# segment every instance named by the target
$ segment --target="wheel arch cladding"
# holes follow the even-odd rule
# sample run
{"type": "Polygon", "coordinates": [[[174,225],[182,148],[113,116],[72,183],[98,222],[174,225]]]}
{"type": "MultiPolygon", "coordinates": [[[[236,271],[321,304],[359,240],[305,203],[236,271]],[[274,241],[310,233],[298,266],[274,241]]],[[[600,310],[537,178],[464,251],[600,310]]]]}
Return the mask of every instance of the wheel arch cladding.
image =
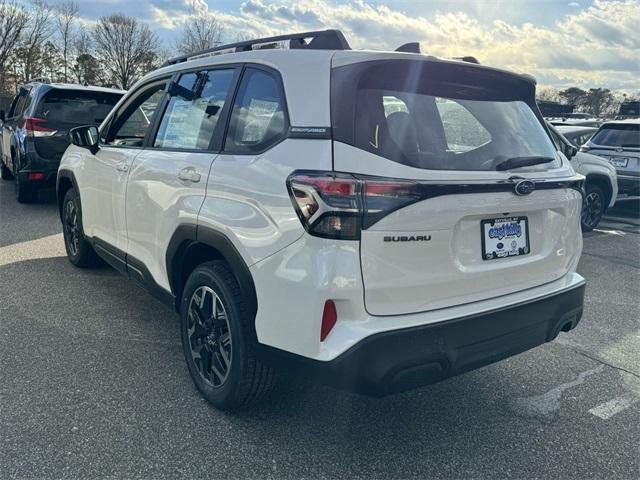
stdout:
{"type": "Polygon", "coordinates": [[[612,194],[612,188],[609,180],[606,176],[602,174],[594,173],[586,176],[585,185],[585,190],[590,185],[595,185],[601,188],[605,195],[605,200],[604,204],[606,210],[610,202],[612,194]]]}
{"type": "Polygon", "coordinates": [[[74,188],[79,196],[80,194],[73,173],[67,170],[60,170],[57,177],[56,188],[56,196],[59,215],[62,221],[62,210],[64,198],[66,193],[69,189],[74,188]]]}
{"type": "MultiPolygon", "coordinates": [[[[248,267],[240,254],[229,239],[224,234],[206,227],[191,225],[181,225],[175,231],[167,249],[166,256],[167,273],[172,292],[176,297],[176,308],[179,309],[182,299],[183,288],[190,273],[201,264],[213,260],[225,260],[235,277],[247,306],[249,316],[253,322],[257,312],[257,298],[254,281],[248,267]]],[[[255,335],[255,328],[252,329],[255,335]]]]}

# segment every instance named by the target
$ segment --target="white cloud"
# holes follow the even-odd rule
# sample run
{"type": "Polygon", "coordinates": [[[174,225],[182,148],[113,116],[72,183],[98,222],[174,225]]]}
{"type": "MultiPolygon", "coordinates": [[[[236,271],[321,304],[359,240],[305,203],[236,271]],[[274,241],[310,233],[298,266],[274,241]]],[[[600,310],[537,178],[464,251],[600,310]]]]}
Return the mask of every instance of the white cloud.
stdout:
{"type": "MultiPolygon", "coordinates": [[[[443,56],[475,55],[482,63],[534,74],[541,84],[590,86],[633,89],[640,88],[638,83],[640,38],[639,34],[640,3],[635,0],[595,0],[590,6],[558,19],[555,25],[543,27],[528,23],[514,24],[498,19],[486,25],[464,13],[434,13],[425,11],[425,16],[410,15],[386,5],[368,3],[364,0],[356,0],[350,3],[337,3],[330,0],[246,0],[240,6],[238,14],[209,10],[225,25],[227,38],[263,36],[298,31],[332,28],[341,29],[354,48],[391,49],[410,41],[420,41],[423,52],[443,56]]],[[[152,20],[158,27],[175,29],[188,20],[187,5],[201,11],[207,6],[204,0],[155,0],[152,20]]]]}

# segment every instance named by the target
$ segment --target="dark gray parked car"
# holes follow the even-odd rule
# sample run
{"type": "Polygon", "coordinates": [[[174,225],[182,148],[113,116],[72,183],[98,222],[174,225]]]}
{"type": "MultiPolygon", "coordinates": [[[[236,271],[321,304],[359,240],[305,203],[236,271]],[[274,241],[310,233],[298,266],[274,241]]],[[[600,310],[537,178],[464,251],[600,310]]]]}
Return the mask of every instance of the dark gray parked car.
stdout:
{"type": "Polygon", "coordinates": [[[70,142],[68,136],[69,130],[77,126],[92,124],[99,125],[123,95],[124,91],[105,88],[68,84],[51,84],[43,82],[32,82],[21,86],[8,111],[0,110],[0,171],[2,179],[16,181],[16,197],[19,202],[33,202],[37,197],[38,189],[44,185],[54,185],[59,162],[70,142]]]}

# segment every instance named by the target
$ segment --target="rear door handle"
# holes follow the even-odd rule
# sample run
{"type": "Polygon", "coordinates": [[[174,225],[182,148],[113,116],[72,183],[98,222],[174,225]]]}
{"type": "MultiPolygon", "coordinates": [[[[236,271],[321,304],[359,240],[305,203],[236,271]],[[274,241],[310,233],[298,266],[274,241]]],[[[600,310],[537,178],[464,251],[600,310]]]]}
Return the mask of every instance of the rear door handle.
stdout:
{"type": "Polygon", "coordinates": [[[188,182],[196,183],[200,181],[201,175],[196,171],[194,167],[186,167],[181,170],[178,174],[178,178],[183,181],[188,182]]]}
{"type": "Polygon", "coordinates": [[[116,167],[117,170],[121,172],[127,172],[129,169],[128,164],[124,162],[120,162],[116,167]]]}

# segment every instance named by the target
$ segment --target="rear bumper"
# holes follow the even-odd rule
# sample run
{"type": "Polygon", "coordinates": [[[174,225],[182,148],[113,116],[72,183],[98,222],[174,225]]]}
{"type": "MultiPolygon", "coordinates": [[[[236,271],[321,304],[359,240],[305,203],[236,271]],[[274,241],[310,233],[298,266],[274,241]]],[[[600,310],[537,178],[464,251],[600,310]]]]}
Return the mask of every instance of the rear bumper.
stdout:
{"type": "Polygon", "coordinates": [[[635,195],[640,195],[640,176],[618,174],[617,178],[618,184],[618,193],[624,194],[635,195]]]}
{"type": "Polygon", "coordinates": [[[22,182],[26,182],[40,186],[55,186],[58,168],[60,164],[60,159],[55,158],[49,159],[40,156],[36,150],[28,146],[23,162],[18,173],[19,177],[22,182]],[[29,178],[29,173],[43,173],[43,179],[33,180],[29,178]]]}
{"type": "Polygon", "coordinates": [[[265,345],[259,345],[259,355],[262,360],[277,367],[299,372],[312,379],[350,391],[378,396],[407,390],[436,382],[517,354],[554,339],[562,331],[569,331],[577,325],[582,315],[585,285],[584,281],[568,289],[545,297],[480,314],[467,316],[438,323],[384,332],[367,337],[333,360],[324,362],[293,354],[265,345]]]}

